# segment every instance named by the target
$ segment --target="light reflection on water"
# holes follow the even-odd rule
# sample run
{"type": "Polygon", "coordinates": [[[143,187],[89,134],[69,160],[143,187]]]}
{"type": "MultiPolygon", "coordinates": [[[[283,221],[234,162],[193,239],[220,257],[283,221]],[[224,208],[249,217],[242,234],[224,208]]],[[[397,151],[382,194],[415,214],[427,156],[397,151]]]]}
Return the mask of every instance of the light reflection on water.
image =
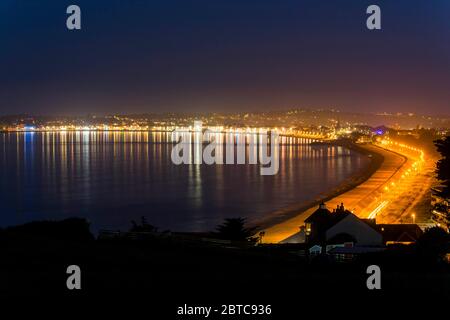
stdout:
{"type": "MultiPolygon", "coordinates": [[[[311,147],[307,139],[282,138],[280,149],[280,170],[276,176],[260,176],[260,165],[173,165],[170,158],[172,148],[170,132],[50,132],[46,133],[0,133],[0,226],[19,224],[33,220],[58,219],[74,216],[87,217],[95,230],[104,228],[126,230],[132,221],[146,215],[148,221],[163,230],[168,229],[180,231],[210,231],[226,217],[248,217],[250,221],[258,221],[277,209],[308,200],[338,185],[348,177],[367,166],[369,161],[366,157],[341,147],[323,148],[311,147]]],[[[201,147],[193,145],[191,157],[201,157],[201,147]]],[[[249,151],[257,154],[258,150],[247,147],[247,164],[249,151]]],[[[218,139],[225,141],[227,137],[219,133],[218,139]]]]}

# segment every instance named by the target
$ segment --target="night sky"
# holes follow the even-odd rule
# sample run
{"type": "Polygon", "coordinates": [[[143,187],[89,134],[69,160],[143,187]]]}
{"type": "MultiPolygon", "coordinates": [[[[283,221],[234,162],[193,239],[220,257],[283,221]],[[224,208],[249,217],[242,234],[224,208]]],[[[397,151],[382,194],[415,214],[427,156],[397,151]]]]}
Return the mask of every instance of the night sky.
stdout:
{"type": "Polygon", "coordinates": [[[272,110],[292,108],[337,108],[341,110],[364,112],[411,112],[435,114],[450,114],[450,0],[417,1],[413,0],[358,0],[150,0],[146,1],[130,0],[70,0],[1,0],[0,8],[0,114],[22,113],[45,114],[123,113],[179,111],[217,111],[222,112],[272,110]],[[369,31],[366,27],[366,7],[377,3],[382,9],[382,31],[369,31]],[[66,7],[71,4],[80,5],[82,12],[82,31],[66,30],[66,7]]]}

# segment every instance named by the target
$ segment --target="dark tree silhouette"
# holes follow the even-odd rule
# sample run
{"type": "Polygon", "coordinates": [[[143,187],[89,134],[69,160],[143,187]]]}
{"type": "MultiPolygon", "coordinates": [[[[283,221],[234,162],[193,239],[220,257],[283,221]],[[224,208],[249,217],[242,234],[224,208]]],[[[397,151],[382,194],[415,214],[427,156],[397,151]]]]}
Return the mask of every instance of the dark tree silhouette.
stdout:
{"type": "Polygon", "coordinates": [[[352,132],[350,135],[350,140],[354,142],[359,141],[357,140],[363,136],[364,135],[358,132],[352,132]]]}
{"type": "Polygon", "coordinates": [[[438,179],[442,181],[445,187],[442,193],[446,196],[450,195],[450,137],[445,138],[440,140],[434,141],[437,148],[437,151],[441,154],[442,158],[437,163],[437,171],[438,179]]]}
{"type": "Polygon", "coordinates": [[[246,218],[226,218],[223,224],[219,225],[216,229],[218,231],[217,234],[220,239],[236,241],[245,241],[256,242],[258,237],[254,237],[256,230],[256,228],[248,228],[244,225],[246,225],[246,218]]]}
{"type": "Polygon", "coordinates": [[[437,227],[433,227],[426,230],[423,234],[418,240],[416,244],[417,249],[419,254],[430,259],[435,261],[442,258],[445,253],[447,252],[450,247],[450,235],[446,231],[441,228],[437,227]]]}
{"type": "Polygon", "coordinates": [[[39,239],[43,239],[80,242],[81,241],[90,241],[94,240],[94,237],[90,231],[90,225],[87,220],[80,218],[69,218],[61,221],[37,221],[18,226],[10,227],[0,231],[0,238],[6,238],[19,240],[23,239],[27,239],[30,241],[34,241],[39,239]]]}
{"type": "Polygon", "coordinates": [[[155,226],[148,224],[148,223],[145,217],[141,217],[141,223],[140,225],[135,222],[134,219],[132,222],[131,220],[132,226],[129,232],[157,232],[157,228],[155,226]]]}

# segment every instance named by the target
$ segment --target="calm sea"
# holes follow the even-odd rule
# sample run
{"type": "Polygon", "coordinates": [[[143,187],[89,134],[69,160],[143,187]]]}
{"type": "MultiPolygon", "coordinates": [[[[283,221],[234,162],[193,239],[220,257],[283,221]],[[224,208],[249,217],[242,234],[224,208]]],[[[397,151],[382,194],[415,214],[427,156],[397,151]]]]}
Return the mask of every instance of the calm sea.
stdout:
{"type": "Polygon", "coordinates": [[[173,146],[170,142],[170,132],[68,132],[64,133],[0,133],[0,227],[14,225],[36,220],[50,219],[57,220],[75,216],[87,218],[91,222],[93,231],[101,229],[116,229],[127,230],[131,225],[130,221],[145,216],[149,222],[161,230],[186,231],[210,231],[226,217],[246,217],[253,222],[269,217],[272,211],[297,203],[307,201],[338,185],[350,176],[365,168],[369,163],[369,158],[341,147],[326,148],[310,146],[310,140],[302,139],[284,138],[280,151],[280,170],[276,176],[260,176],[260,165],[173,165],[170,156],[173,146]]]}

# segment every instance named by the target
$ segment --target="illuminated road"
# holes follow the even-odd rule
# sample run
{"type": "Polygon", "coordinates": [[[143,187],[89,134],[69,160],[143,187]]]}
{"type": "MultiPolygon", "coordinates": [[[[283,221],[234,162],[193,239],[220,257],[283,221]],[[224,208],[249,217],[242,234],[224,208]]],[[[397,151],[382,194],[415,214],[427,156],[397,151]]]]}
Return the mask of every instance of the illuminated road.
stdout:
{"type": "MultiPolygon", "coordinates": [[[[391,201],[390,201],[388,206],[377,215],[377,223],[401,223],[428,222],[430,209],[430,189],[435,181],[434,174],[435,165],[433,160],[428,163],[424,163],[420,166],[418,166],[418,171],[414,170],[414,173],[404,177],[395,190],[392,191],[391,201]]],[[[410,158],[409,163],[414,162],[410,158]]]]}
{"type": "MultiPolygon", "coordinates": [[[[432,180],[430,174],[417,174],[422,172],[423,158],[417,150],[407,150],[397,146],[386,145],[382,148],[374,145],[361,146],[372,153],[382,154],[384,160],[379,169],[367,180],[353,189],[328,201],[327,206],[331,210],[342,202],[346,208],[352,211],[361,218],[377,218],[377,223],[412,222],[411,210],[424,195],[432,180]],[[403,153],[392,152],[384,148],[389,148],[403,153]],[[406,221],[409,214],[409,221],[406,221]]],[[[317,208],[313,207],[294,217],[264,230],[265,234],[262,242],[269,243],[277,243],[297,233],[304,222],[317,208]]]]}

